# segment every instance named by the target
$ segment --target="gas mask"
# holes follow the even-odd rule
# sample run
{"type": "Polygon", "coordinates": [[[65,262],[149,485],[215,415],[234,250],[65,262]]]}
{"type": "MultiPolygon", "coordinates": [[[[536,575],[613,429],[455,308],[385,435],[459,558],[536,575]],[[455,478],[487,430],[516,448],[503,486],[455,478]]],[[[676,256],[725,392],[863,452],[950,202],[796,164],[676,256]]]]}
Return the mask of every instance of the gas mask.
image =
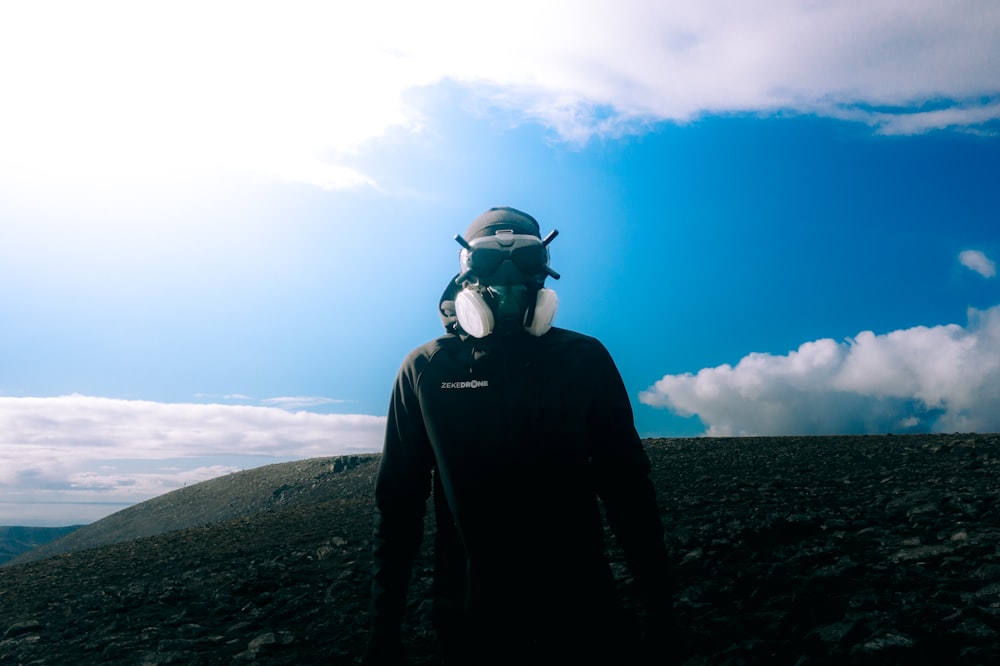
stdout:
{"type": "Polygon", "coordinates": [[[542,336],[551,329],[558,306],[558,297],[554,291],[543,287],[545,278],[549,276],[559,280],[560,275],[549,267],[548,244],[559,234],[555,230],[543,239],[529,234],[516,234],[511,230],[499,229],[494,234],[467,241],[459,234],[454,237],[462,247],[460,254],[460,273],[455,282],[463,287],[455,298],[455,311],[459,324],[466,333],[477,338],[486,337],[495,331],[503,334],[524,331],[534,336],[542,336]]]}

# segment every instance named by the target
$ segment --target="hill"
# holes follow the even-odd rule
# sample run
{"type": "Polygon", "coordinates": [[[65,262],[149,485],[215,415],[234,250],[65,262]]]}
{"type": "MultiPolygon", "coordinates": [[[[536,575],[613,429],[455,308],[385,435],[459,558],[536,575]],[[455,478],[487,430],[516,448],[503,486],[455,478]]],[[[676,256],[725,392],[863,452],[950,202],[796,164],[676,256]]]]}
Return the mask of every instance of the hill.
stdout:
{"type": "Polygon", "coordinates": [[[347,478],[339,473],[370,461],[370,456],[344,456],[331,458],[321,458],[265,466],[227,475],[176,490],[127,508],[74,531],[64,538],[47,543],[12,560],[10,565],[44,559],[52,556],[193,527],[300,506],[308,506],[341,498],[346,494],[359,492],[359,488],[343,486],[347,478]]]}
{"type": "MultiPolygon", "coordinates": [[[[997,664],[1000,652],[1000,435],[938,435],[934,436],[814,437],[646,440],[671,552],[677,563],[676,611],[682,638],[675,648],[685,664],[997,664]]],[[[370,559],[371,485],[377,457],[367,457],[332,474],[329,459],[273,466],[246,487],[251,493],[244,504],[234,490],[223,519],[0,569],[0,663],[149,664],[352,664],[365,642],[370,559]]],[[[412,664],[436,664],[429,623],[430,553],[425,546],[415,569],[406,631],[412,664]]],[[[628,573],[612,539],[607,550],[628,606],[634,608],[628,573]]],[[[159,507],[154,515],[172,515],[159,507]]]]}
{"type": "Polygon", "coordinates": [[[24,553],[71,533],[81,526],[52,527],[6,526],[0,526],[0,565],[24,553]]]}

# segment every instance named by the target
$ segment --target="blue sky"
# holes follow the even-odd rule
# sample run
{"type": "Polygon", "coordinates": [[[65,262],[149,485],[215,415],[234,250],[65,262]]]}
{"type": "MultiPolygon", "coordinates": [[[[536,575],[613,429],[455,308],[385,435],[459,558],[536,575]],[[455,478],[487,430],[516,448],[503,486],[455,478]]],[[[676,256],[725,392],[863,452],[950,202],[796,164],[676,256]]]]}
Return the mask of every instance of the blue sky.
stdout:
{"type": "Polygon", "coordinates": [[[755,3],[718,2],[513,2],[484,11],[459,3],[371,3],[348,11],[318,4],[172,3],[156,10],[124,3],[50,3],[0,10],[0,81],[7,99],[0,113],[0,322],[0,525],[81,523],[184,484],[273,461],[378,449],[391,382],[405,353],[441,332],[436,300],[458,265],[453,235],[491,205],[514,205],[561,233],[551,247],[561,305],[556,324],[597,336],[610,348],[624,376],[642,436],[987,431],[1000,430],[1000,187],[1000,8],[988,2],[755,3]]]}

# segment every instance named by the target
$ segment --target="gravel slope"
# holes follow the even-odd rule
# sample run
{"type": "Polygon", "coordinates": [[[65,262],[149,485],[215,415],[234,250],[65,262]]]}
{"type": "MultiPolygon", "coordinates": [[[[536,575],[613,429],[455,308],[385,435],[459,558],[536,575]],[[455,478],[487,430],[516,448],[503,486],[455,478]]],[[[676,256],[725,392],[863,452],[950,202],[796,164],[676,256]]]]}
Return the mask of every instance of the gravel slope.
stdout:
{"type": "MultiPolygon", "coordinates": [[[[957,435],[646,440],[670,548],[677,565],[676,610],[683,638],[673,655],[688,664],[844,664],[1000,663],[1000,435],[957,435]]],[[[276,465],[226,477],[231,487],[216,492],[194,486],[137,506],[129,524],[166,528],[182,514],[197,525],[0,569],[0,663],[73,664],[352,664],[365,641],[373,473],[378,457],[363,457],[335,472],[337,458],[276,465]]],[[[407,632],[413,664],[435,664],[428,603],[431,563],[426,547],[414,573],[407,632]]],[[[628,604],[632,599],[629,577],[612,539],[608,550],[628,604]]],[[[127,523],[103,533],[124,536],[127,523]]]]}

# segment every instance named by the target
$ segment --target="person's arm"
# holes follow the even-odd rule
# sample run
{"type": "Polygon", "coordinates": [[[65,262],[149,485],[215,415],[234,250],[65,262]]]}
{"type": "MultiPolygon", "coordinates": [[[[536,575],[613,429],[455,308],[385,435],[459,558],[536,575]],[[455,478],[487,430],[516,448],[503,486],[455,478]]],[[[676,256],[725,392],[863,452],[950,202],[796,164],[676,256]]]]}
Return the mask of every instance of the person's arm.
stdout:
{"type": "Polygon", "coordinates": [[[591,370],[596,373],[598,390],[589,412],[590,451],[599,495],[605,508],[606,518],[621,547],[649,616],[668,621],[672,615],[673,579],[670,560],[664,541],[664,532],[653,484],[649,477],[650,463],[634,425],[633,414],[625,386],[609,353],[602,347],[591,370]]]}
{"type": "Polygon", "coordinates": [[[375,523],[372,540],[373,546],[371,625],[368,650],[362,663],[373,666],[399,663],[402,653],[401,625],[412,566],[423,537],[425,507],[430,491],[433,460],[417,401],[413,363],[404,364],[397,378],[389,408],[383,452],[376,480],[375,495],[375,523]]]}

